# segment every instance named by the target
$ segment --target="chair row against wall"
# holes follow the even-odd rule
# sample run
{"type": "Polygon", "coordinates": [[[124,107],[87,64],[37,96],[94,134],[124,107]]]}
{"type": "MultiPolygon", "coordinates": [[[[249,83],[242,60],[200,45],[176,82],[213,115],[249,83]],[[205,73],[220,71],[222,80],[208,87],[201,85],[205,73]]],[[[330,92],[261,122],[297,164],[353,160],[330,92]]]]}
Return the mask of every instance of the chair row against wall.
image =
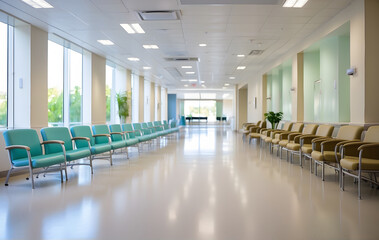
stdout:
{"type": "Polygon", "coordinates": [[[333,125],[323,124],[324,125],[285,122],[280,130],[265,128],[265,120],[257,124],[245,124],[243,132],[245,136],[249,136],[249,144],[253,138],[260,142],[261,147],[268,145],[271,153],[277,147],[277,153],[282,159],[282,152],[286,150],[287,161],[293,163],[294,155],[299,155],[299,163],[302,168],[304,159],[310,159],[310,171],[313,172],[313,162],[314,164],[314,171],[317,176],[317,167],[321,165],[321,175],[322,181],[324,181],[325,167],[332,167],[339,175],[339,183],[341,190],[344,190],[344,176],[347,175],[353,177],[358,180],[358,196],[361,200],[361,184],[362,180],[379,185],[375,174],[379,172],[379,126],[372,126],[364,133],[364,126],[350,125],[344,125],[339,128],[335,137],[331,137],[335,128],[333,125]]]}
{"type": "Polygon", "coordinates": [[[59,171],[61,175],[61,180],[63,183],[63,171],[67,181],[67,166],[81,165],[85,165],[89,166],[93,175],[93,167],[92,162],[95,158],[108,160],[112,166],[112,154],[116,150],[126,149],[126,157],[128,158],[128,147],[137,147],[140,153],[140,145],[179,132],[179,128],[176,121],[171,121],[170,124],[166,121],[156,121],[152,122],[127,124],[95,125],[91,126],[74,126],[69,129],[66,127],[47,127],[41,129],[42,143],[40,141],[36,130],[32,129],[16,129],[3,132],[9,159],[11,165],[6,178],[5,185],[8,186],[9,177],[14,169],[28,169],[33,190],[34,188],[34,175],[54,171],[59,171]],[[88,158],[88,161],[77,161],[88,158]],[[35,173],[35,169],[42,170],[35,173]]]}

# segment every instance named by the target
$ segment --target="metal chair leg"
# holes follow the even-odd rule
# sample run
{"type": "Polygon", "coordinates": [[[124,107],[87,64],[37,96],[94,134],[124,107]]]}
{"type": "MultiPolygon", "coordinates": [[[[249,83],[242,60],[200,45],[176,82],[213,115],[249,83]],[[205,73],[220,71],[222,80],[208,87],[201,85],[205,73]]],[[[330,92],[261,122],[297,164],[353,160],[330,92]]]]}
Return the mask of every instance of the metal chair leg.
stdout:
{"type": "Polygon", "coordinates": [[[8,182],[10,177],[11,172],[13,171],[13,167],[10,167],[12,168],[8,171],[5,183],[5,186],[8,186],[8,182]]]}

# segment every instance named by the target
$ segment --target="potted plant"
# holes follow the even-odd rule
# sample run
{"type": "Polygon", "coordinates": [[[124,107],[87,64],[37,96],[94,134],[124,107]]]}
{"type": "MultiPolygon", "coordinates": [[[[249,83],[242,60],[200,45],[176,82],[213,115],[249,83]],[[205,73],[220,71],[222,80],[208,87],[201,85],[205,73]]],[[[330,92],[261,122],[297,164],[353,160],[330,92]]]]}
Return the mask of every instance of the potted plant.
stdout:
{"type": "Polygon", "coordinates": [[[278,124],[282,119],[283,118],[283,114],[282,112],[278,112],[276,113],[271,111],[269,112],[264,114],[265,118],[266,121],[266,119],[271,123],[272,129],[276,129],[276,128],[278,124]]]}
{"type": "Polygon", "coordinates": [[[125,92],[121,92],[116,94],[116,98],[118,105],[118,114],[120,118],[120,122],[123,123],[129,115],[129,108],[130,92],[126,91],[125,92]]]}

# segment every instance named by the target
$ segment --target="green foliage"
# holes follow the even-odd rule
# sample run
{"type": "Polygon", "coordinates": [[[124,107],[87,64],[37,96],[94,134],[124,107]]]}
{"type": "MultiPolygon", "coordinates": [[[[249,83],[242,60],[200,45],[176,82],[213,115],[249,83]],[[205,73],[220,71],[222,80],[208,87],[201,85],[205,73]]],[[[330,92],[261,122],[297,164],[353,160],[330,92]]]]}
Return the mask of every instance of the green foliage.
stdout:
{"type": "Polygon", "coordinates": [[[276,129],[276,128],[278,124],[282,119],[283,118],[283,114],[282,112],[278,112],[276,113],[271,111],[269,112],[264,114],[265,118],[266,121],[266,119],[271,123],[272,129],[276,129]]]}
{"type": "MultiPolygon", "coordinates": [[[[124,91],[126,92],[121,92],[116,94],[116,98],[118,105],[118,115],[119,113],[120,122],[121,122],[125,121],[128,116],[129,118],[129,104],[131,97],[131,92],[129,91],[124,91]]],[[[106,100],[108,101],[108,99],[106,100]]],[[[108,104],[108,102],[106,103],[108,104]]]]}
{"type": "Polygon", "coordinates": [[[58,91],[58,89],[54,88],[49,88],[48,91],[48,122],[51,123],[62,123],[63,121],[63,92],[58,91]]]}
{"type": "Polygon", "coordinates": [[[111,106],[111,90],[109,86],[107,84],[106,87],[106,121],[110,121],[111,108],[110,104],[111,106]]]}
{"type": "Polygon", "coordinates": [[[79,86],[75,86],[74,90],[72,91],[70,91],[70,109],[69,107],[70,115],[70,123],[81,122],[82,122],[81,114],[82,102],[81,89],[79,86]]]}

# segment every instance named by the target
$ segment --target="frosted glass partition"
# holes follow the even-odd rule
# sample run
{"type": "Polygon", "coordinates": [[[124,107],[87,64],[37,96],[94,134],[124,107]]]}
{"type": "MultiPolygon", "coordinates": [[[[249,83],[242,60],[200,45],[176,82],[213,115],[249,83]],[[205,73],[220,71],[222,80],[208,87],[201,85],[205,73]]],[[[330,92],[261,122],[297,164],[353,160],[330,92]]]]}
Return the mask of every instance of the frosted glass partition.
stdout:
{"type": "Polygon", "coordinates": [[[291,120],[292,112],[292,90],[291,92],[292,84],[292,65],[291,61],[287,61],[269,72],[267,74],[267,110],[266,112],[270,111],[279,112],[279,111],[283,112],[283,120],[291,120]]]}
{"type": "Polygon", "coordinates": [[[349,78],[346,74],[346,69],[349,69],[350,57],[350,47],[349,24],[345,24],[340,28],[304,51],[304,120],[318,122],[350,122],[350,85],[349,78]]]}

